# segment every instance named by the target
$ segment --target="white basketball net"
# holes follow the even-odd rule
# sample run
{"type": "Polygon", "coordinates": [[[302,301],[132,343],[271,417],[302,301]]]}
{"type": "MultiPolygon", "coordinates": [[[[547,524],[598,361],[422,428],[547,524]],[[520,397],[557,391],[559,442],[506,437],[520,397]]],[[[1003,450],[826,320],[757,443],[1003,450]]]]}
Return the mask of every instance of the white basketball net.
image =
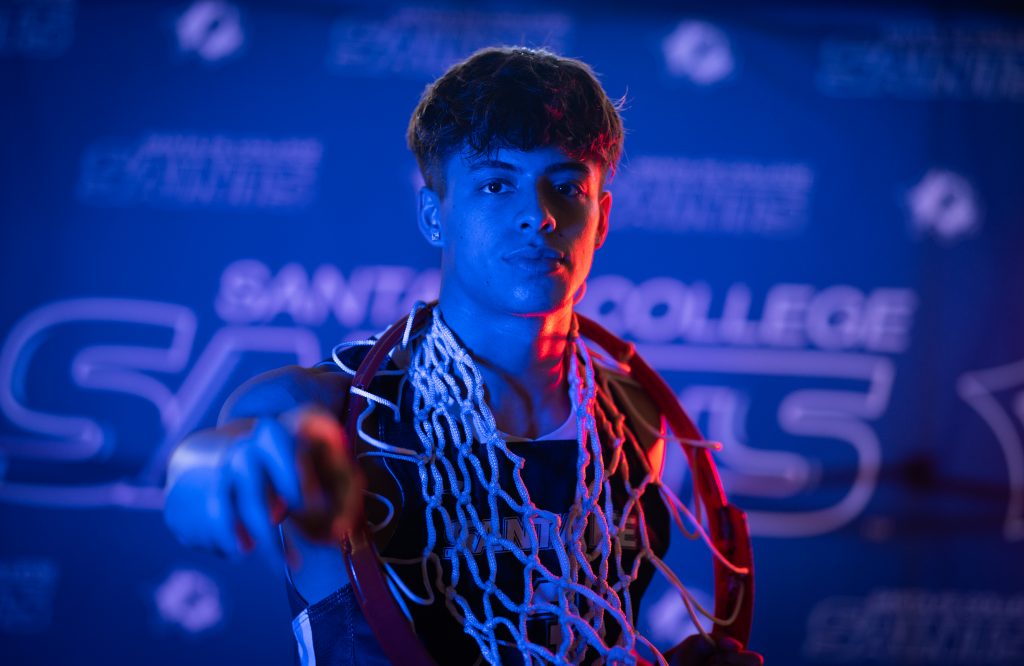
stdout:
{"type": "MultiPolygon", "coordinates": [[[[528,664],[579,663],[587,652],[602,664],[635,664],[638,643],[666,665],[658,650],[636,631],[630,589],[646,559],[677,589],[695,625],[703,633],[696,613],[725,625],[734,618],[718,619],[698,604],[673,571],[651,549],[641,496],[653,484],[679,528],[690,539],[702,538],[720,562],[741,573],[717,552],[700,523],[702,507],[695,493],[693,512],[662,483],[658,471],[650,468],[645,452],[614,402],[630,403],[622,389],[596,376],[590,350],[577,334],[575,318],[569,342],[568,371],[578,442],[576,498],[566,518],[534,506],[522,479],[523,458],[509,450],[486,403],[481,373],[467,351],[459,344],[435,306],[431,324],[413,346],[411,365],[405,370],[385,370],[377,374],[407,374],[414,391],[415,428],[424,450],[416,451],[376,439],[360,427],[376,406],[385,406],[398,415],[398,405],[378,395],[353,387],[352,391],[368,398],[367,408],[357,419],[357,435],[372,448],[359,456],[394,458],[417,464],[426,508],[427,539],[419,563],[426,595],[415,594],[390,565],[414,562],[382,558],[398,602],[433,604],[435,589],[441,593],[449,610],[477,642],[487,663],[500,664],[499,645],[513,642],[528,664]],[[556,653],[527,639],[527,622],[533,615],[554,614],[563,629],[556,653]],[[514,556],[523,565],[523,598],[512,598],[496,584],[498,552],[514,556]],[[523,517],[526,549],[502,535],[499,501],[523,517]],[[639,551],[629,568],[624,565],[621,536],[631,515],[638,527],[639,551]],[[541,528],[563,537],[547,539],[557,558],[556,571],[543,565],[540,558],[541,528]],[[450,579],[442,575],[435,518],[443,528],[451,569],[450,579]],[[465,575],[479,588],[482,598],[472,603],[455,589],[465,575]],[[619,476],[627,493],[624,506],[612,508],[611,478],[619,476]],[[513,490],[499,485],[499,463],[512,466],[513,490]],[[642,483],[630,484],[629,459],[645,465],[642,483]],[[619,625],[618,638],[610,646],[605,639],[610,622],[619,625]],[[485,492],[486,508],[473,502],[473,489],[485,492]],[[454,514],[441,502],[446,492],[454,496],[454,514]],[[587,543],[587,533],[600,535],[593,550],[587,543]],[[599,425],[609,432],[603,443],[598,434],[599,425]],[[695,530],[685,528],[682,515],[695,530]],[[436,572],[431,586],[429,568],[436,572]],[[635,455],[624,455],[629,446],[635,455]]],[[[333,354],[336,365],[354,375],[338,356],[340,348],[375,342],[371,340],[339,345],[333,354]]],[[[408,320],[402,348],[408,347],[414,309],[408,320]]],[[[717,443],[686,440],[689,445],[713,446],[717,443]]]]}

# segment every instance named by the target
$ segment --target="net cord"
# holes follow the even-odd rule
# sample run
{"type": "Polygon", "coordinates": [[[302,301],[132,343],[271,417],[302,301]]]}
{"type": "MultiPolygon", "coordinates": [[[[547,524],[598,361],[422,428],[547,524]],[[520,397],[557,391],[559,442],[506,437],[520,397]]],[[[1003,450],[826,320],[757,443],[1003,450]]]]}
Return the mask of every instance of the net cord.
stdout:
{"type": "MultiPolygon", "coordinates": [[[[629,587],[647,560],[676,588],[695,626],[705,636],[698,614],[722,626],[734,621],[742,598],[728,618],[718,618],[701,606],[677,576],[652,550],[640,497],[652,483],[668,509],[673,521],[688,539],[703,539],[716,559],[735,573],[745,573],[720,554],[702,526],[702,504],[695,493],[693,511],[660,481],[659,470],[652,470],[641,446],[629,430],[615,400],[632,408],[627,394],[595,373],[593,356],[573,325],[568,353],[570,390],[578,440],[576,500],[565,519],[532,504],[521,475],[523,459],[508,449],[485,402],[480,369],[444,323],[439,308],[434,308],[430,325],[414,335],[411,321],[423,304],[418,302],[407,319],[400,349],[414,348],[409,368],[379,370],[377,376],[402,376],[414,389],[415,428],[424,450],[420,452],[375,439],[362,426],[377,407],[387,407],[398,420],[399,405],[356,386],[351,390],[367,399],[366,408],[357,419],[358,438],[370,447],[356,456],[401,460],[416,465],[426,508],[427,537],[421,557],[410,561],[382,558],[390,585],[407,617],[411,617],[402,597],[421,606],[435,603],[434,589],[442,594],[447,608],[477,642],[487,663],[500,663],[498,646],[510,643],[495,636],[500,626],[529,664],[579,662],[590,649],[598,655],[597,663],[632,664],[637,646],[647,648],[664,666],[665,660],[650,641],[635,631],[629,587]],[[526,640],[528,617],[543,612],[555,614],[564,630],[556,653],[526,640]],[[524,599],[512,599],[496,583],[497,553],[510,553],[523,565],[524,599]],[[499,501],[522,516],[527,550],[500,535],[499,501]],[[628,572],[623,569],[621,536],[634,513],[637,517],[641,548],[628,572]],[[391,564],[419,564],[425,594],[416,594],[401,578],[391,564]],[[558,566],[552,572],[540,562],[539,528],[549,528],[558,566]],[[466,572],[482,594],[482,614],[456,589],[466,572]],[[451,548],[451,573],[446,579],[437,549],[436,517],[451,548]],[[644,471],[642,483],[633,488],[623,447],[633,446],[644,471]],[[613,508],[611,479],[618,474],[628,496],[619,512],[613,508]],[[498,471],[502,460],[511,465],[515,497],[498,484],[498,471]],[[555,591],[554,602],[536,599],[536,582],[546,582],[555,591]],[[473,490],[486,492],[487,517],[482,517],[472,498],[473,490]],[[613,645],[604,644],[608,622],[619,624],[619,638],[613,645]],[[454,515],[450,515],[441,502],[446,489],[455,497],[454,515]],[[599,420],[609,434],[610,452],[598,435],[599,420]],[[599,536],[593,550],[586,543],[587,530],[599,536]],[[482,552],[487,567],[480,566],[475,555],[482,552]],[[616,583],[607,582],[614,567],[616,583]],[[431,585],[429,568],[435,571],[431,585]]],[[[721,443],[678,437],[637,418],[644,429],[664,439],[707,448],[721,448],[721,443]]],[[[332,361],[344,372],[354,376],[356,371],[342,362],[340,353],[351,346],[373,346],[375,339],[343,343],[332,350],[332,361]]],[[[396,516],[390,501],[388,515],[372,529],[380,530],[396,516]]]]}

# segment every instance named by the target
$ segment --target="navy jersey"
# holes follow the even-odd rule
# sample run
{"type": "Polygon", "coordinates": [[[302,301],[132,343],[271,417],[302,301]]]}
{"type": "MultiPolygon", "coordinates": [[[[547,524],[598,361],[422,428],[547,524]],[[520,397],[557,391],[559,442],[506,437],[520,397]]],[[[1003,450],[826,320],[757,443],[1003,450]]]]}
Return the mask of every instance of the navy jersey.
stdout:
{"type": "MultiPolygon", "coordinates": [[[[375,536],[379,551],[416,597],[430,598],[419,563],[398,563],[421,558],[427,537],[426,505],[422,494],[417,464],[388,458],[362,458],[369,490],[388,499],[396,509],[393,518],[375,536]]],[[[360,609],[348,584],[324,599],[306,608],[294,589],[290,591],[296,615],[293,625],[302,664],[388,664],[360,609]]],[[[563,517],[563,524],[576,496],[578,447],[574,417],[558,430],[537,440],[506,439],[509,450],[524,460],[520,473],[533,505],[563,517]]],[[[448,609],[440,593],[434,590],[433,603],[422,605],[405,600],[420,639],[440,665],[483,664],[479,646],[448,609]]],[[[404,375],[377,377],[369,389],[399,405],[401,418],[396,420],[390,409],[377,407],[362,427],[374,438],[421,452],[422,445],[413,427],[412,406],[413,392],[404,375]]],[[[504,502],[498,502],[498,520],[491,522],[484,492],[473,498],[480,516],[489,525],[496,524],[502,536],[529,552],[530,546],[523,517],[504,502]]],[[[668,548],[669,516],[655,488],[651,487],[642,498],[652,549],[660,558],[668,548]]],[[[523,564],[510,552],[498,552],[495,557],[497,586],[513,599],[523,599],[523,564]]],[[[554,615],[533,614],[527,625],[527,639],[556,652],[561,636],[559,623],[554,615]]],[[[565,538],[554,525],[536,524],[540,561],[552,572],[559,572],[553,540],[565,538]]],[[[641,544],[634,513],[620,537],[625,571],[629,571],[641,544]]],[[[483,614],[481,591],[467,571],[463,560],[461,579],[456,589],[480,618],[483,614]]],[[[445,580],[450,581],[453,552],[435,515],[436,547],[445,580]]],[[[654,568],[645,560],[630,588],[634,618],[654,568]]],[[[497,638],[508,643],[499,650],[503,665],[522,664],[522,657],[512,642],[512,635],[499,633],[497,638]]],[[[386,503],[367,495],[366,514],[371,523],[383,523],[389,512],[386,503]]],[[[475,554],[484,578],[488,575],[482,539],[470,537],[467,548],[475,554]]],[[[498,465],[501,486],[514,495],[511,462],[498,465]]],[[[349,367],[356,367],[368,348],[357,347],[346,350],[343,360],[349,367]]],[[[636,415],[626,414],[626,423],[641,442],[651,442],[656,437],[635,426],[636,415]]],[[[621,479],[612,478],[613,507],[620,508],[626,497],[621,479]]],[[[633,484],[643,477],[641,460],[629,463],[633,484]]],[[[605,641],[612,645],[621,630],[609,621],[605,641]]],[[[594,528],[586,530],[585,537],[590,547],[601,537],[594,528]]],[[[452,496],[444,495],[449,515],[454,515],[452,496]]],[[[496,602],[497,614],[515,618],[496,602]]],[[[598,372],[613,373],[618,371],[598,368],[598,372]]],[[[612,375],[610,381],[626,379],[612,375]]],[[[609,518],[619,520],[618,512],[609,518]]]]}

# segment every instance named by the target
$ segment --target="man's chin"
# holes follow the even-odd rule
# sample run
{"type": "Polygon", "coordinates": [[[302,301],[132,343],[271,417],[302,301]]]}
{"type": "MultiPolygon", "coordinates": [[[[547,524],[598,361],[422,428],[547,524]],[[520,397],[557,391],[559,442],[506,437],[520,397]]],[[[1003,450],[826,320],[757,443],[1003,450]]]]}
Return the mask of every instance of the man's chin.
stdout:
{"type": "Polygon", "coordinates": [[[555,314],[566,309],[572,310],[573,302],[566,294],[526,294],[520,295],[508,304],[508,309],[511,313],[521,316],[547,316],[555,314]]]}

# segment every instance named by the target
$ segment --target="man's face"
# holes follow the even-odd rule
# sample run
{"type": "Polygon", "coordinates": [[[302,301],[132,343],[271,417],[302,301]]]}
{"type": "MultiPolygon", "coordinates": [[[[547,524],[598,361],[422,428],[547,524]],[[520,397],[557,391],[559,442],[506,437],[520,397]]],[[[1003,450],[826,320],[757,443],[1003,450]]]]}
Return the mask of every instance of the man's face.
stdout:
{"type": "Polygon", "coordinates": [[[503,148],[488,156],[472,157],[465,151],[455,154],[446,165],[446,195],[443,200],[430,190],[421,191],[420,225],[429,240],[435,230],[441,235],[434,243],[442,248],[442,300],[447,303],[457,301],[464,306],[520,315],[541,315],[572,305],[574,296],[582,286],[590,270],[595,249],[604,243],[612,194],[601,190],[602,173],[596,163],[573,160],[557,147],[545,147],[527,151],[503,148]]]}

